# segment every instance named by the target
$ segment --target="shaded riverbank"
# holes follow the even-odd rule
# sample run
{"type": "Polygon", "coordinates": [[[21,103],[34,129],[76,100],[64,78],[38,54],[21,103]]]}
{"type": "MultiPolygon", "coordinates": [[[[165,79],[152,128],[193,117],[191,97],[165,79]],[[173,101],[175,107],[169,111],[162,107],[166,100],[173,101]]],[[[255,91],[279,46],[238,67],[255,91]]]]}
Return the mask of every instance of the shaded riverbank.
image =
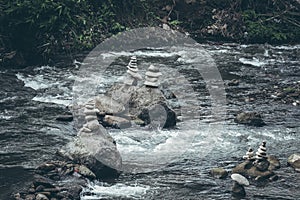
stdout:
{"type": "Polygon", "coordinates": [[[170,28],[184,32],[197,41],[202,42],[213,41],[218,43],[225,42],[286,44],[299,43],[300,33],[300,4],[298,0],[278,1],[251,1],[245,0],[241,1],[231,0],[222,1],[214,0],[210,1],[180,0],[162,0],[147,1],[137,0],[126,2],[121,0],[85,1],[69,0],[65,2],[46,1],[37,1],[33,4],[28,1],[21,2],[11,1],[0,5],[0,57],[0,66],[11,67],[57,63],[58,58],[62,56],[71,60],[80,52],[91,49],[100,43],[106,38],[123,31],[140,27],[159,26],[169,29],[170,28]]]}

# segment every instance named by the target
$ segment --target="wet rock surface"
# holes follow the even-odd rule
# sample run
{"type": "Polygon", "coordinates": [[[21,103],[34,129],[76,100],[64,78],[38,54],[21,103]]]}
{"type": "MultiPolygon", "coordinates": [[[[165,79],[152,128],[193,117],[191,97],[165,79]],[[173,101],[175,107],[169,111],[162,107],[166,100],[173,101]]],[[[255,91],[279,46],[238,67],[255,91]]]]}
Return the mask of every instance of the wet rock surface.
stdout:
{"type": "Polygon", "coordinates": [[[99,122],[105,127],[122,128],[126,128],[130,127],[131,121],[136,122],[136,124],[144,126],[152,123],[155,126],[159,126],[165,128],[171,128],[176,126],[177,120],[177,116],[174,110],[169,105],[167,100],[164,95],[162,91],[156,87],[150,87],[142,86],[140,87],[124,85],[120,84],[116,84],[108,91],[105,97],[101,96],[96,97],[95,106],[99,111],[98,116],[99,122]],[[105,106],[105,110],[103,104],[110,108],[108,110],[105,106]]]}
{"type": "Polygon", "coordinates": [[[122,162],[121,157],[113,141],[109,141],[101,139],[96,135],[86,135],[78,138],[71,142],[63,149],[58,152],[61,156],[75,163],[79,163],[83,164],[89,168],[96,176],[98,178],[113,177],[117,177],[121,168],[122,162]]]}
{"type": "Polygon", "coordinates": [[[260,114],[256,112],[241,112],[243,113],[239,113],[234,120],[236,123],[248,125],[253,126],[264,126],[265,124],[265,123],[262,118],[261,114],[260,114]]]}
{"type": "Polygon", "coordinates": [[[66,199],[71,200],[76,199],[76,200],[80,199],[80,193],[82,189],[87,183],[87,178],[91,180],[97,177],[85,166],[64,161],[50,161],[40,165],[35,171],[35,174],[31,185],[26,192],[18,193],[14,195],[14,199],[18,200],[25,199],[30,199],[34,200],[41,199],[39,200],[62,199],[66,199]]]}
{"type": "MultiPolygon", "coordinates": [[[[216,160],[223,160],[230,166],[236,165],[237,160],[232,158],[231,152],[253,145],[259,139],[269,138],[274,145],[275,152],[282,162],[286,163],[288,155],[298,151],[299,113],[297,101],[300,97],[293,96],[295,92],[285,93],[288,88],[299,88],[298,77],[300,71],[296,64],[299,59],[299,47],[258,45],[229,47],[220,45],[216,47],[209,46],[216,54],[217,61],[225,82],[235,79],[240,80],[239,85],[227,86],[228,108],[228,117],[231,121],[241,110],[248,111],[258,111],[263,114],[263,119],[269,125],[263,128],[240,126],[232,123],[224,128],[230,132],[224,131],[224,137],[221,143],[214,144],[220,151],[214,152],[204,165],[209,168],[214,167],[216,160]],[[241,57],[253,60],[254,55],[258,61],[266,63],[259,66],[244,65],[237,60],[241,57]],[[226,148],[226,152],[221,151],[220,146],[226,148]],[[282,48],[292,48],[295,50],[286,50],[282,48]],[[265,50],[267,55],[268,56],[263,56],[265,50]]],[[[66,140],[63,135],[70,135],[69,130],[65,131],[67,123],[61,123],[54,120],[59,110],[50,104],[30,101],[37,94],[47,93],[47,90],[35,91],[27,87],[20,87],[12,82],[8,87],[14,85],[18,94],[13,94],[14,88],[7,89],[1,88],[1,97],[2,115],[9,115],[15,111],[18,113],[19,117],[6,120],[2,118],[1,123],[3,127],[1,131],[1,148],[5,149],[8,143],[11,148],[4,150],[1,164],[10,166],[12,164],[24,165],[24,161],[40,163],[41,159],[48,159],[48,153],[53,155],[53,150],[65,144],[66,140]],[[59,133],[53,132],[51,127],[60,127],[59,133]],[[45,145],[41,149],[40,144],[45,145]]],[[[225,191],[230,188],[225,179],[221,184],[217,184],[211,176],[207,178],[199,177],[199,171],[202,167],[202,163],[199,163],[199,159],[195,158],[196,162],[183,162],[178,164],[174,173],[170,167],[166,167],[168,171],[162,175],[150,174],[135,176],[128,173],[120,178],[121,183],[135,184],[136,180],[156,188],[156,182],[168,187],[160,187],[155,190],[154,199],[171,199],[171,196],[180,199],[197,199],[202,198],[223,199],[230,198],[230,193],[225,191]],[[192,185],[193,189],[182,187],[181,180],[191,181],[185,185],[192,185]],[[185,171],[187,164],[193,168],[189,173],[185,171]],[[204,191],[199,192],[199,188],[204,191]]],[[[288,167],[284,164],[277,172],[280,178],[278,182],[268,184],[261,188],[252,187],[246,188],[247,198],[252,199],[299,199],[299,193],[297,189],[299,185],[299,177],[292,167],[288,167]]],[[[9,186],[1,188],[1,196],[6,189],[10,191],[10,186],[18,182],[20,178],[11,181],[10,177],[19,176],[23,175],[10,173],[5,168],[0,183],[8,182],[9,186]]],[[[204,98],[200,100],[203,117],[210,108],[209,101],[204,98]]],[[[201,88],[197,90],[201,96],[207,94],[201,91],[202,83],[196,76],[195,88],[201,88]]],[[[10,79],[3,74],[0,75],[5,77],[2,81],[10,79]]],[[[240,150],[241,155],[245,150],[240,150]]],[[[187,75],[188,78],[194,75],[187,75]]],[[[171,62],[170,66],[175,63],[171,62]]]]}
{"type": "Polygon", "coordinates": [[[106,127],[119,128],[117,129],[128,128],[132,125],[131,124],[130,120],[120,117],[116,116],[109,115],[105,115],[103,119],[102,124],[106,127]]]}
{"type": "Polygon", "coordinates": [[[137,90],[132,96],[129,102],[130,108],[130,114],[142,120],[147,124],[157,121],[159,126],[166,128],[175,127],[177,119],[175,111],[169,107],[165,98],[163,94],[160,90],[156,88],[152,88],[143,86],[137,90]]]}
{"type": "Polygon", "coordinates": [[[223,168],[212,168],[210,172],[213,177],[223,179],[221,178],[226,178],[228,176],[228,172],[223,168]]]}
{"type": "Polygon", "coordinates": [[[293,167],[294,168],[296,172],[300,172],[300,154],[298,153],[294,154],[292,154],[292,155],[288,157],[288,161],[287,161],[289,165],[293,167]]]}
{"type": "Polygon", "coordinates": [[[233,197],[237,199],[241,199],[245,197],[246,195],[245,189],[244,186],[241,185],[235,182],[231,189],[232,195],[233,197]]]}
{"type": "Polygon", "coordinates": [[[243,175],[243,176],[252,178],[258,180],[263,181],[261,180],[266,180],[275,175],[274,171],[273,170],[280,168],[280,163],[278,159],[274,156],[268,156],[268,158],[267,160],[263,160],[259,162],[255,162],[255,160],[247,160],[239,164],[232,169],[232,173],[237,173],[243,175]]]}

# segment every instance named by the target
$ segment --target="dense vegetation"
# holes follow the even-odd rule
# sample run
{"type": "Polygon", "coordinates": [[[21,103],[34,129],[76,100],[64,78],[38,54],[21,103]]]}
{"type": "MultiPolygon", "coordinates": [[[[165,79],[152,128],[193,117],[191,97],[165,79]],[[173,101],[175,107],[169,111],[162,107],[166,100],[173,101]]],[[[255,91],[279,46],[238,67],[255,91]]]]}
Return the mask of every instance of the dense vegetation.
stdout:
{"type": "Polygon", "coordinates": [[[0,0],[0,64],[6,64],[13,60],[15,65],[24,65],[30,63],[45,61],[58,55],[72,55],[84,50],[92,49],[105,38],[124,30],[143,26],[155,26],[164,23],[181,31],[189,32],[192,37],[200,41],[206,41],[211,40],[221,42],[226,41],[260,43],[298,43],[300,39],[300,2],[296,0],[192,0],[68,0],[61,1],[55,0],[0,0]]]}

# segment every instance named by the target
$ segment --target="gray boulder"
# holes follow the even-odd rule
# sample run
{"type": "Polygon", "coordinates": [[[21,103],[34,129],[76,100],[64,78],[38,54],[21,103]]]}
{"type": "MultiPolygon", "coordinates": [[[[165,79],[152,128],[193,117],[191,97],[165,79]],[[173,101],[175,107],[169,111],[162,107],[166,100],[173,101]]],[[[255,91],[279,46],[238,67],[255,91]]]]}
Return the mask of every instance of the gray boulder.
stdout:
{"type": "Polygon", "coordinates": [[[101,138],[97,135],[92,134],[90,135],[83,135],[77,138],[73,141],[67,144],[65,148],[60,150],[59,153],[62,156],[69,159],[74,163],[78,163],[86,166],[95,174],[97,178],[101,178],[116,177],[118,176],[121,169],[122,164],[122,160],[120,154],[117,149],[115,144],[105,139],[101,138]]]}
{"type": "Polygon", "coordinates": [[[175,127],[177,118],[175,111],[171,109],[166,100],[162,92],[158,88],[154,88],[148,87],[143,86],[135,91],[131,97],[129,101],[129,111],[130,115],[135,116],[140,119],[144,121],[146,125],[151,124],[166,128],[175,127]]]}
{"type": "Polygon", "coordinates": [[[64,157],[70,159],[74,163],[78,163],[84,165],[88,168],[99,178],[110,177],[114,177],[118,176],[122,166],[122,161],[121,156],[117,148],[114,140],[99,123],[95,120],[87,122],[84,126],[79,132],[78,137],[73,141],[67,144],[64,148],[59,151],[59,154],[64,157]]]}
{"type": "Polygon", "coordinates": [[[99,110],[99,113],[111,114],[115,114],[124,112],[125,110],[124,104],[122,104],[112,98],[112,97],[104,95],[100,95],[95,98],[95,108],[99,110]]]}

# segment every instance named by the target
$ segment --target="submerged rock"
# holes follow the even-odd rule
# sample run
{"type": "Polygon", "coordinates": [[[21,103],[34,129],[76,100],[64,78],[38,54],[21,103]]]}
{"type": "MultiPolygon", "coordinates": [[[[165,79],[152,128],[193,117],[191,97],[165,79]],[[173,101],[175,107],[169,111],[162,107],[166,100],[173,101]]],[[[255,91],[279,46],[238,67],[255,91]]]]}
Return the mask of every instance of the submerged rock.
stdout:
{"type": "Polygon", "coordinates": [[[239,199],[242,198],[244,198],[246,196],[246,192],[245,191],[244,186],[248,186],[249,185],[249,181],[243,176],[239,174],[235,174],[235,173],[231,175],[232,180],[234,180],[234,184],[232,188],[232,196],[239,199]]]}
{"type": "Polygon", "coordinates": [[[230,81],[226,84],[229,86],[238,86],[240,84],[240,80],[239,80],[234,79],[230,81]]]}
{"type": "Polygon", "coordinates": [[[69,122],[73,121],[73,115],[69,114],[67,115],[60,115],[56,117],[57,122],[58,121],[69,122]]]}
{"type": "Polygon", "coordinates": [[[269,155],[267,159],[270,164],[268,170],[272,171],[276,169],[279,169],[281,166],[279,159],[275,156],[271,155],[269,155]]]}
{"type": "Polygon", "coordinates": [[[288,161],[287,161],[289,165],[293,167],[294,168],[296,172],[300,172],[300,154],[296,153],[288,157],[288,161]]]}
{"type": "Polygon", "coordinates": [[[234,198],[241,199],[245,197],[246,195],[245,189],[243,185],[241,185],[236,182],[234,182],[234,184],[231,189],[232,195],[234,198]]]}
{"type": "Polygon", "coordinates": [[[260,114],[256,112],[241,112],[243,113],[239,113],[234,120],[236,123],[243,124],[251,126],[258,126],[258,127],[266,125],[262,118],[260,114]]]}
{"type": "Polygon", "coordinates": [[[212,176],[216,178],[221,178],[219,179],[223,178],[226,178],[228,176],[228,172],[223,168],[212,168],[210,172],[212,176]]]}

